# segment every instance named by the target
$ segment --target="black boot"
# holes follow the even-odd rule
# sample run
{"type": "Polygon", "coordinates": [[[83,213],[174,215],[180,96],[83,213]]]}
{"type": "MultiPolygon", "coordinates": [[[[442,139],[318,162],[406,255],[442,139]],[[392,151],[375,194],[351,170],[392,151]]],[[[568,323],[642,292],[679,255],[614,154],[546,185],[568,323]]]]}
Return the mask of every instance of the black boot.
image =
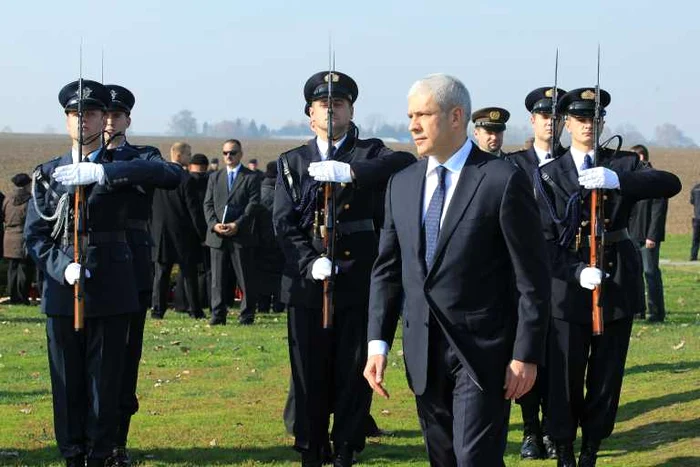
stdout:
{"type": "Polygon", "coordinates": [[[322,456],[319,449],[314,448],[306,450],[301,453],[301,457],[302,459],[301,463],[302,467],[320,467],[323,465],[323,461],[322,456]]]}
{"type": "Polygon", "coordinates": [[[353,460],[354,454],[353,449],[345,445],[340,447],[336,447],[336,451],[334,455],[333,463],[333,467],[351,467],[353,464],[353,460]]]}
{"type": "Polygon", "coordinates": [[[545,453],[544,457],[548,459],[557,459],[557,455],[555,443],[553,439],[549,435],[545,434],[542,439],[545,453]]]}
{"type": "Polygon", "coordinates": [[[579,467],[595,467],[597,458],[598,451],[600,446],[600,440],[593,440],[584,438],[582,442],[581,450],[579,460],[579,467]]]}
{"type": "Polygon", "coordinates": [[[107,466],[111,467],[131,467],[132,463],[126,447],[121,446],[114,448],[112,456],[108,460],[107,466]]]}
{"type": "Polygon", "coordinates": [[[542,441],[542,436],[540,424],[537,418],[524,420],[524,426],[523,441],[521,446],[520,453],[522,459],[539,459],[543,457],[544,453],[544,447],[542,441]]]}
{"type": "Polygon", "coordinates": [[[557,458],[557,467],[576,467],[576,463],[573,448],[573,442],[559,442],[555,442],[557,458]]]}
{"type": "Polygon", "coordinates": [[[86,466],[89,467],[107,467],[107,463],[106,459],[102,458],[89,458],[88,457],[86,466]]]}
{"type": "Polygon", "coordinates": [[[80,455],[69,458],[66,459],[66,467],[85,467],[86,460],[85,455],[80,455]]]}

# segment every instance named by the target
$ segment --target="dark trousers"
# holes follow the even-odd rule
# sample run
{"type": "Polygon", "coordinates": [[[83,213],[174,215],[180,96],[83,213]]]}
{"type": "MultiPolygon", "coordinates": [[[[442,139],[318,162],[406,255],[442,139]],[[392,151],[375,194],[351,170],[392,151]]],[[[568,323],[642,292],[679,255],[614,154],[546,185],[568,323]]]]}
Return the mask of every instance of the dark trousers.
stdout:
{"type": "MultiPolygon", "coordinates": [[[[209,247],[204,246],[202,250],[202,262],[196,264],[197,274],[197,286],[199,301],[199,308],[202,309],[208,307],[210,303],[211,277],[210,258],[209,247]]],[[[185,280],[181,270],[176,279],[174,303],[173,306],[178,311],[185,311],[195,308],[190,305],[190,297],[187,296],[185,288],[185,280]]]]}
{"type": "Polygon", "coordinates": [[[548,387],[547,370],[545,367],[539,366],[537,376],[535,383],[530,391],[515,401],[520,405],[524,428],[525,435],[532,434],[539,434],[540,429],[543,434],[548,434],[546,425],[547,417],[547,391],[548,387]],[[542,415],[540,424],[540,408],[542,415]]]}
{"type": "MultiPolygon", "coordinates": [[[[168,305],[168,296],[170,289],[170,279],[172,268],[175,263],[165,263],[155,262],[155,271],[152,304],[153,310],[160,315],[164,314],[168,305]]],[[[197,271],[196,264],[178,264],[183,275],[185,291],[188,297],[194,297],[188,303],[190,308],[186,311],[193,315],[201,315],[202,311],[198,297],[197,282],[197,271]]]]}
{"type": "Polygon", "coordinates": [[[210,248],[211,256],[211,302],[212,318],[225,319],[227,312],[225,285],[232,283],[226,280],[226,265],[230,260],[236,277],[236,281],[243,294],[243,298],[240,305],[240,320],[253,320],[255,313],[255,303],[257,298],[253,248],[241,246],[231,242],[224,241],[222,248],[210,248]]]}
{"type": "Polygon", "coordinates": [[[659,265],[660,246],[661,242],[657,242],[655,248],[645,248],[645,242],[638,245],[642,260],[644,277],[646,281],[646,295],[647,313],[649,318],[661,320],[665,319],[665,310],[663,284],[662,275],[659,265]]]}
{"type": "Polygon", "coordinates": [[[15,304],[29,304],[29,292],[35,268],[34,264],[30,258],[19,259],[10,257],[7,271],[8,291],[10,298],[10,303],[15,304]]]}
{"type": "Polygon", "coordinates": [[[128,315],[129,324],[128,328],[123,369],[123,375],[121,381],[119,401],[119,421],[116,439],[117,446],[126,447],[131,418],[140,408],[136,394],[139,366],[142,353],[144,329],[147,309],[151,298],[151,291],[140,291],[139,296],[139,311],[128,315]]]}
{"type": "Polygon", "coordinates": [[[48,316],[46,325],[48,353],[52,388],[54,425],[57,444],[63,457],[67,458],[85,454],[93,458],[106,458],[111,454],[115,444],[119,408],[119,391],[124,355],[124,349],[129,323],[128,314],[103,317],[85,318],[85,330],[78,332],[73,329],[73,316],[48,316]]]}
{"type": "Polygon", "coordinates": [[[430,331],[428,357],[428,382],[425,392],[416,398],[418,415],[430,463],[433,467],[459,467],[504,466],[503,457],[506,446],[510,405],[510,401],[505,399],[502,390],[494,391],[482,391],[469,376],[439,327],[431,326],[430,331]]]}
{"type": "Polygon", "coordinates": [[[698,260],[698,251],[700,247],[700,219],[695,219],[695,217],[692,221],[692,239],[690,256],[690,260],[698,260]]]}
{"type": "Polygon", "coordinates": [[[279,313],[283,312],[285,307],[284,303],[280,302],[278,292],[273,294],[259,294],[257,301],[257,308],[259,312],[264,313],[268,313],[271,311],[275,313],[279,313]]]}
{"type": "Polygon", "coordinates": [[[592,336],[590,324],[573,323],[552,318],[549,333],[548,343],[549,395],[548,428],[551,435],[556,441],[567,442],[575,440],[577,427],[581,425],[583,437],[593,440],[601,440],[607,438],[612,432],[618,408],[626,358],[632,326],[632,317],[605,323],[604,333],[600,336],[592,336]]]}
{"type": "Polygon", "coordinates": [[[369,413],[371,401],[371,390],[362,375],[367,356],[367,304],[361,304],[352,307],[336,308],[334,316],[334,326],[332,330],[323,330],[321,320],[322,312],[320,308],[289,305],[288,337],[294,392],[294,421],[295,449],[302,451],[320,452],[329,440],[330,414],[334,421],[330,437],[336,448],[346,447],[359,452],[365,447],[365,423],[369,413]]]}

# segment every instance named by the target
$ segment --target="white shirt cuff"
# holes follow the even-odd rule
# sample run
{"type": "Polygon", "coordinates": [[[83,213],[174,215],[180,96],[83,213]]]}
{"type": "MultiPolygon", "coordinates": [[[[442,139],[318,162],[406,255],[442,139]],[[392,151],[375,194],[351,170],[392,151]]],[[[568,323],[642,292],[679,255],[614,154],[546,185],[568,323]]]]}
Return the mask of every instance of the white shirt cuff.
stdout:
{"type": "Polygon", "coordinates": [[[368,357],[374,355],[382,355],[387,356],[389,348],[387,342],[380,340],[371,340],[368,344],[368,357]]]}

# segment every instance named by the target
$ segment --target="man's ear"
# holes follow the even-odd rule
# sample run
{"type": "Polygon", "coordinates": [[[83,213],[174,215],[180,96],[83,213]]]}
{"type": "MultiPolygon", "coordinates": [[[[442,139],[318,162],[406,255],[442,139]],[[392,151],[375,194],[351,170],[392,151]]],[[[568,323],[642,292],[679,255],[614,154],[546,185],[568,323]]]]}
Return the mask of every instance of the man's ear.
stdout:
{"type": "Polygon", "coordinates": [[[129,114],[127,117],[127,128],[129,128],[131,124],[131,118],[129,114]]]}

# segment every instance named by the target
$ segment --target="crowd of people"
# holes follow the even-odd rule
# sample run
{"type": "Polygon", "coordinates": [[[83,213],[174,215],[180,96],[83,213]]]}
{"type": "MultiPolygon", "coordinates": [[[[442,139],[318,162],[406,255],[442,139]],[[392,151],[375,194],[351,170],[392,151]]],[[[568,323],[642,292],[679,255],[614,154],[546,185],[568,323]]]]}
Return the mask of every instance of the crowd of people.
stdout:
{"type": "MultiPolygon", "coordinates": [[[[315,138],[280,155],[261,172],[255,159],[246,160],[240,139],[223,140],[220,157],[210,159],[183,140],[172,145],[167,162],[155,147],[131,145],[126,138],[136,97],[126,88],[84,80],[69,83],[59,93],[73,147],[65,154],[11,179],[16,191],[3,201],[4,257],[9,259],[8,286],[11,303],[29,304],[29,285],[36,265],[46,327],[57,445],[68,467],[132,466],[126,445],[132,416],[138,409],[136,390],[145,318],[164,319],[168,308],[186,312],[194,319],[208,318],[211,326],[226,325],[233,302],[240,298],[239,325],[254,325],[256,312],[287,312],[291,383],[285,419],[304,467],[351,467],[369,432],[378,432],[369,415],[373,392],[388,398],[383,376],[400,317],[404,359],[430,463],[435,466],[503,465],[511,401],[521,405],[524,435],[520,453],[523,459],[552,458],[562,467],[594,467],[601,442],[613,432],[633,317],[663,322],[665,314],[659,252],[664,233],[667,199],[681,191],[677,176],[651,167],[648,148],[638,145],[630,151],[597,146],[610,93],[594,88],[533,90],[524,99],[534,134],[529,147],[511,154],[501,151],[509,112],[498,106],[472,111],[469,90],[456,78],[438,73],[416,81],[408,93],[409,128],[419,156],[387,148],[380,139],[362,139],[352,120],[359,89],[346,73],[323,71],[310,76],[304,87],[304,110],[315,138]],[[592,192],[602,191],[605,264],[589,264],[592,192]],[[599,290],[604,333],[592,334],[592,290],[599,290]],[[75,289],[84,304],[84,324],[74,320],[75,289]],[[573,448],[578,427],[584,434],[577,463],[573,448]],[[571,148],[562,147],[558,139],[564,127],[571,137],[571,148]],[[72,203],[79,192],[84,196],[84,206],[72,203]]],[[[697,259],[700,217],[696,212],[691,260],[697,259]]],[[[692,190],[691,203],[700,207],[700,184],[692,190]]]]}

